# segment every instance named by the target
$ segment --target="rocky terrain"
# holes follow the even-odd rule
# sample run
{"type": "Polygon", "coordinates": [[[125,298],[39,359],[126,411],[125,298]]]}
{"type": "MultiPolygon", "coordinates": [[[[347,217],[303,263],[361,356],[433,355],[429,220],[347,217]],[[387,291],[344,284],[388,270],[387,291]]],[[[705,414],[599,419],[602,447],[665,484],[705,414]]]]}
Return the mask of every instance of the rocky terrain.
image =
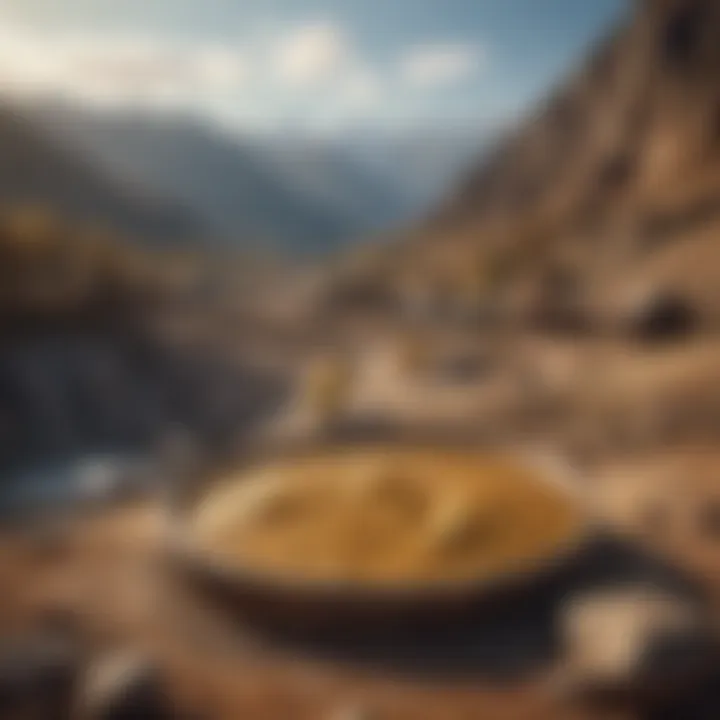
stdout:
{"type": "Polygon", "coordinates": [[[718,313],[716,257],[720,184],[718,132],[718,92],[715,80],[720,56],[720,19],[716,2],[697,0],[646,1],[632,3],[625,21],[590,53],[589,57],[533,113],[507,132],[504,140],[459,183],[459,189],[425,222],[412,228],[393,246],[349,275],[362,278],[377,293],[425,294],[434,305],[500,309],[511,318],[577,313],[597,324],[622,316],[655,293],[685,299],[702,322],[714,327],[718,313]]]}
{"type": "MultiPolygon", "coordinates": [[[[196,279],[211,274],[211,268],[193,260],[191,278],[186,277],[187,258],[166,252],[155,255],[65,221],[36,208],[5,214],[0,221],[0,463],[3,469],[99,452],[152,453],[165,434],[180,426],[199,440],[219,447],[280,404],[286,392],[283,378],[238,352],[238,344],[218,331],[211,333],[187,332],[186,328],[206,324],[211,311],[196,279]]],[[[219,286],[222,278],[212,277],[219,286]]]]}

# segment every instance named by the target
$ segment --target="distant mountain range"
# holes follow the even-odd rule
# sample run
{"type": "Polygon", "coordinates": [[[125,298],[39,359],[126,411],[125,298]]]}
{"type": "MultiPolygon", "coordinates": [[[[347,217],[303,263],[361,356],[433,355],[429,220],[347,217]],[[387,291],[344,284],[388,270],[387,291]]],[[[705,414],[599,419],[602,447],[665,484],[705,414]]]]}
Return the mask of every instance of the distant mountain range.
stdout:
{"type": "Polygon", "coordinates": [[[426,132],[404,136],[360,130],[332,140],[278,134],[237,136],[184,117],[153,116],[112,112],[93,112],[72,106],[46,103],[22,109],[45,136],[74,156],[81,157],[101,174],[149,202],[182,209],[205,242],[245,246],[257,245],[296,255],[322,255],[381,232],[390,231],[422,214],[449,188],[450,179],[460,171],[479,144],[475,132],[446,137],[440,129],[433,138],[426,132]]]}
{"type": "Polygon", "coordinates": [[[499,130],[494,126],[477,127],[471,124],[458,127],[441,125],[404,131],[398,129],[357,131],[345,135],[340,142],[343,151],[348,153],[356,163],[385,178],[395,186],[401,188],[410,201],[412,214],[416,216],[434,210],[438,204],[454,192],[494,140],[499,130]]]}
{"type": "Polygon", "coordinates": [[[0,208],[37,205],[58,211],[72,219],[77,219],[88,225],[96,224],[142,239],[183,243],[200,236],[202,229],[194,214],[181,204],[167,199],[161,199],[120,180],[111,173],[103,172],[94,162],[62,144],[29,122],[25,117],[7,109],[0,111],[0,208]]]}

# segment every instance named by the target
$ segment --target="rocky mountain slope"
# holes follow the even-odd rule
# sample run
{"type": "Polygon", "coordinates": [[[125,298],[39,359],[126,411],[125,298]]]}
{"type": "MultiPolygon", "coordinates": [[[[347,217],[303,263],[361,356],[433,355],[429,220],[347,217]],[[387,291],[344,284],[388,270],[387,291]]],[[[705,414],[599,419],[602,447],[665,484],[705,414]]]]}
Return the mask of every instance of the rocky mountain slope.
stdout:
{"type": "Polygon", "coordinates": [[[419,274],[432,286],[474,284],[479,297],[501,287],[504,298],[523,296],[572,302],[603,312],[657,289],[689,296],[707,319],[720,317],[720,239],[720,87],[716,81],[720,63],[720,4],[712,0],[645,0],[634,4],[626,22],[594,49],[589,58],[529,119],[518,126],[467,177],[460,190],[425,225],[408,234],[413,252],[402,272],[419,274]]]}

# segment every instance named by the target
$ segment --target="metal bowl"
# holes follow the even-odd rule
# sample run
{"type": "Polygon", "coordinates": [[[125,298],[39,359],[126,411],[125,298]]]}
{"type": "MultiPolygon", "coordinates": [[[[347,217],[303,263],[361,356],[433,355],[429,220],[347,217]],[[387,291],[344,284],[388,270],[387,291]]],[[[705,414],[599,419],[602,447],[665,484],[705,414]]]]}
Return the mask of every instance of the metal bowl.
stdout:
{"type": "MultiPolygon", "coordinates": [[[[194,543],[190,521],[198,503],[226,473],[218,467],[175,497],[170,505],[168,532],[168,547],[171,561],[194,586],[228,606],[239,616],[258,626],[299,634],[313,634],[325,631],[348,633],[406,629],[414,631],[420,628],[458,622],[478,613],[486,614],[493,608],[503,607],[512,599],[528,602],[528,592],[554,588],[595,535],[595,528],[581,495],[576,471],[560,458],[524,448],[511,451],[519,463],[531,466],[542,481],[550,483],[577,505],[580,520],[577,531],[548,556],[509,565],[506,570],[489,578],[389,584],[367,584],[359,582],[311,580],[298,575],[263,572],[223,561],[208,550],[194,543]]],[[[341,448],[409,447],[487,451],[495,454],[510,452],[508,448],[489,447],[437,433],[420,437],[414,432],[412,438],[397,436],[375,439],[367,436],[343,440],[341,448]]],[[[270,458],[295,457],[338,449],[338,444],[319,439],[263,448],[257,447],[224,467],[237,472],[270,458]]]]}

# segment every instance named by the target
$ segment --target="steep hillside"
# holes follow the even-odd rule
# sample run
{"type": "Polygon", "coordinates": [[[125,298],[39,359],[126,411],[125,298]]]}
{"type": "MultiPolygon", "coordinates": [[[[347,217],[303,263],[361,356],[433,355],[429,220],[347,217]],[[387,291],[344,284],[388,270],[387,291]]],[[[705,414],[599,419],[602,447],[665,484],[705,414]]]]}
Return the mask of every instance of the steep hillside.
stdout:
{"type": "Polygon", "coordinates": [[[706,286],[704,312],[720,315],[712,290],[720,280],[720,129],[720,4],[713,0],[646,0],[636,3],[626,23],[592,52],[590,60],[471,172],[457,194],[424,226],[410,234],[414,254],[408,272],[419,272],[435,279],[472,268],[478,286],[520,287],[528,284],[547,296],[561,288],[577,302],[608,304],[656,284],[697,293],[699,281],[706,286]],[[688,267],[701,246],[706,268],[700,281],[688,267]]]}
{"type": "Polygon", "coordinates": [[[64,147],[33,126],[23,117],[7,109],[0,109],[0,206],[41,205],[86,224],[94,223],[138,239],[178,242],[186,241],[201,235],[201,230],[191,213],[179,206],[149,196],[143,188],[117,183],[80,155],[64,147]]]}

